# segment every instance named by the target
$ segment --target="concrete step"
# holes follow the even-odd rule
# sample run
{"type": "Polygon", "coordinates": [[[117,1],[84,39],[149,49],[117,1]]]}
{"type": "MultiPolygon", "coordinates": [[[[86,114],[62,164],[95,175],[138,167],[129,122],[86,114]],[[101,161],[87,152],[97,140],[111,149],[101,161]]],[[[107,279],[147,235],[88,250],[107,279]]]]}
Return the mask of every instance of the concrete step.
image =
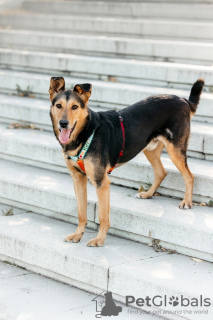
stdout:
{"type": "MultiPolygon", "coordinates": [[[[102,81],[85,78],[74,78],[66,77],[66,88],[71,88],[77,83],[91,82],[93,86],[93,92],[90,101],[90,107],[103,107],[108,109],[113,108],[120,109],[143,99],[149,96],[157,94],[173,94],[184,97],[188,99],[190,91],[181,90],[159,87],[153,87],[136,85],[102,81]]],[[[2,69],[0,71],[0,93],[18,94],[17,85],[23,90],[30,94],[33,94],[35,97],[49,99],[48,90],[51,76],[56,76],[56,72],[47,75],[34,73],[10,71],[2,69]]],[[[213,123],[213,94],[204,92],[195,116],[192,119],[197,121],[213,123]]],[[[2,112],[2,116],[6,117],[7,110],[2,112]]],[[[64,75],[61,71],[59,75],[64,75]]]]}
{"type": "Polygon", "coordinates": [[[136,19],[112,17],[87,17],[79,15],[54,15],[21,13],[19,14],[0,15],[0,26],[6,28],[49,31],[57,30],[57,32],[76,34],[87,34],[121,36],[140,38],[169,39],[174,40],[178,39],[192,41],[201,40],[202,42],[207,41],[211,41],[213,38],[213,22],[187,21],[183,21],[152,19],[136,19]]]}
{"type": "Polygon", "coordinates": [[[168,40],[146,39],[139,39],[119,37],[112,37],[89,35],[76,35],[53,32],[49,32],[21,30],[12,30],[0,29],[0,40],[2,47],[20,49],[42,51],[61,53],[67,53],[102,56],[131,58],[145,60],[153,60],[171,62],[177,62],[193,64],[212,65],[213,47],[213,43],[203,42],[195,42],[168,40]]]}
{"type": "MultiPolygon", "coordinates": [[[[98,312],[96,312],[96,300],[96,295],[74,287],[74,286],[64,284],[19,267],[6,263],[0,262],[0,283],[1,287],[0,298],[0,315],[1,319],[6,319],[11,320],[20,318],[20,314],[28,314],[28,320],[38,320],[42,319],[51,320],[68,320],[73,319],[86,320],[95,318],[96,313],[100,315],[101,308],[98,303],[105,302],[104,292],[97,298],[98,306],[98,312]]],[[[129,320],[129,308],[125,305],[116,301],[115,300],[116,306],[122,307],[122,313],[119,314],[119,319],[129,320]]],[[[132,309],[131,319],[136,320],[141,319],[141,315],[136,308],[132,309]]],[[[143,318],[147,320],[162,320],[162,318],[151,314],[149,315],[144,312],[143,318]]]]}
{"type": "MultiPolygon", "coordinates": [[[[13,159],[19,162],[65,173],[68,172],[61,154],[61,148],[53,133],[43,132],[36,130],[31,130],[21,129],[17,130],[13,129],[9,129],[4,125],[0,125],[0,153],[1,157],[8,160],[13,159]]],[[[153,182],[154,178],[153,170],[143,153],[142,153],[123,166],[114,170],[110,177],[113,183],[115,184],[138,189],[141,185],[146,188],[153,182]]],[[[195,176],[194,192],[193,199],[200,202],[208,202],[213,199],[212,191],[213,187],[213,166],[211,161],[188,158],[189,167],[195,176]]],[[[185,188],[184,182],[182,176],[170,160],[166,154],[162,154],[162,161],[168,173],[167,176],[158,189],[161,194],[182,198],[184,196],[185,188]]],[[[211,135],[211,143],[213,139],[213,135],[211,135]]]]}
{"type": "MultiPolygon", "coordinates": [[[[135,190],[119,186],[111,185],[111,211],[110,215],[111,225],[109,232],[111,234],[143,243],[150,244],[153,239],[159,239],[161,245],[165,248],[175,250],[178,252],[213,262],[213,254],[212,231],[213,227],[212,218],[213,209],[209,207],[199,206],[195,206],[190,210],[182,210],[178,208],[179,201],[177,200],[161,196],[156,196],[148,200],[141,200],[134,198],[135,190]]],[[[0,159],[1,168],[0,177],[1,203],[26,210],[33,211],[40,214],[61,220],[77,224],[77,205],[72,180],[69,175],[50,170],[38,168],[19,163],[15,163],[8,160],[0,159]]],[[[97,230],[98,226],[97,198],[95,192],[95,188],[88,183],[88,227],[97,230]]],[[[10,158],[19,162],[19,159],[10,158]]]]}
{"type": "MultiPolygon", "coordinates": [[[[1,103],[0,108],[0,120],[4,123],[10,123],[17,122],[26,125],[33,124],[37,128],[43,129],[48,131],[52,131],[52,126],[51,121],[49,115],[49,102],[45,100],[35,99],[24,97],[9,96],[0,94],[1,103]]],[[[207,160],[213,160],[213,124],[204,123],[193,121],[191,127],[191,136],[188,149],[188,156],[200,159],[207,160]]],[[[100,111],[105,111],[108,109],[93,106],[92,109],[97,112],[100,111]]]]}
{"type": "Polygon", "coordinates": [[[0,51],[0,67],[12,70],[16,70],[38,72],[49,74],[51,72],[55,72],[62,73],[68,76],[89,78],[89,79],[109,81],[112,80],[117,82],[167,87],[191,90],[192,83],[197,79],[201,77],[205,79],[205,86],[204,90],[208,92],[212,92],[213,84],[213,66],[207,66],[191,65],[172,63],[149,61],[143,61],[122,59],[86,56],[81,56],[72,54],[36,52],[1,48],[0,51]]]}
{"type": "MultiPolygon", "coordinates": [[[[130,295],[136,298],[150,297],[150,307],[144,306],[141,310],[145,310],[171,320],[181,318],[173,316],[177,314],[176,308],[169,304],[170,297],[175,296],[179,301],[184,298],[194,301],[198,298],[198,306],[178,307],[178,312],[184,314],[184,319],[193,320],[211,320],[213,310],[212,306],[200,306],[200,297],[212,301],[213,296],[212,281],[213,265],[205,261],[195,262],[190,257],[162,252],[156,252],[151,248],[141,244],[114,237],[108,236],[105,246],[101,248],[86,248],[87,241],[96,234],[88,229],[80,243],[76,244],[63,242],[64,235],[74,231],[76,226],[32,213],[24,213],[19,215],[0,217],[0,256],[1,260],[26,268],[26,269],[99,295],[104,292],[111,291],[114,299],[125,303],[126,296],[130,295]],[[167,306],[159,306],[162,298],[165,302],[165,294],[167,298],[167,306]],[[156,295],[160,297],[155,301],[158,307],[153,305],[152,300],[156,295]],[[184,310],[192,310],[191,313],[184,310]]],[[[66,300],[71,299],[69,310],[77,297],[70,298],[68,294],[66,300]]],[[[58,302],[52,306],[53,312],[57,310],[58,302]]],[[[17,282],[14,278],[12,289],[17,282]]],[[[28,291],[31,284],[27,284],[28,291]]],[[[185,305],[187,304],[187,300],[183,300],[185,305]]],[[[55,295],[53,289],[51,296],[55,295]]],[[[146,315],[141,315],[147,320],[146,315]]],[[[25,283],[24,278],[21,287],[25,283]]],[[[80,303],[76,301],[77,307],[80,303]]],[[[40,287],[41,295],[43,290],[40,287]]]]}
{"type": "MultiPolygon", "coordinates": [[[[0,94],[1,103],[0,108],[0,120],[4,123],[10,123],[17,122],[28,125],[33,124],[37,128],[43,129],[48,131],[52,131],[52,126],[51,121],[49,115],[49,103],[45,100],[28,98],[26,97],[21,97],[2,95],[0,94]]],[[[193,121],[191,128],[191,136],[188,149],[188,156],[200,159],[207,160],[213,160],[213,124],[204,123],[193,121]]],[[[100,111],[105,111],[108,109],[93,106],[92,109],[97,112],[100,111]]]]}
{"type": "Polygon", "coordinates": [[[213,4],[206,1],[192,4],[190,0],[185,3],[176,2],[160,1],[151,2],[149,1],[139,3],[131,2],[124,2],[100,1],[101,2],[93,1],[66,1],[62,3],[58,2],[52,2],[51,7],[47,1],[25,1],[22,7],[26,10],[43,13],[68,14],[82,14],[96,16],[110,16],[138,18],[144,17],[147,18],[157,18],[166,19],[195,20],[212,21],[213,11],[213,4]]]}
{"type": "MultiPolygon", "coordinates": [[[[36,128],[45,129],[43,130],[52,131],[52,126],[51,121],[49,115],[49,104],[46,100],[34,99],[25,97],[7,96],[8,95],[0,95],[1,100],[0,113],[0,119],[3,123],[7,123],[18,122],[22,124],[34,124],[36,128]]],[[[212,138],[213,132],[213,125],[211,124],[193,121],[191,128],[191,137],[189,143],[188,152],[188,156],[200,159],[207,160],[213,160],[213,142],[212,138]]],[[[105,111],[107,109],[93,106],[92,109],[97,112],[100,111],[105,111]]]]}

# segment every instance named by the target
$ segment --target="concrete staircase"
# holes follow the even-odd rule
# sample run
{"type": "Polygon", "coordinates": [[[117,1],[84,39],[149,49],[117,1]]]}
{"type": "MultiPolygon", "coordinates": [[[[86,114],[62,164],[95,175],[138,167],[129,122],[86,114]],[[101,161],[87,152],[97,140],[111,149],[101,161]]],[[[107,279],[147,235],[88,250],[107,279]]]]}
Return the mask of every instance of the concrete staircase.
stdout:
{"type": "MultiPolygon", "coordinates": [[[[200,77],[205,78],[206,84],[198,110],[192,121],[192,131],[188,154],[190,167],[195,176],[193,201],[209,203],[213,198],[213,77],[212,58],[213,54],[212,31],[213,1],[192,1],[161,1],[156,2],[94,1],[53,1],[25,1],[19,10],[0,12],[0,102],[0,203],[27,211],[35,212],[0,218],[0,258],[56,279],[96,293],[110,289],[121,303],[126,295],[133,294],[139,298],[144,291],[146,295],[166,294],[177,296],[196,297],[202,293],[213,299],[212,285],[213,239],[213,208],[206,206],[196,206],[191,210],[179,210],[178,204],[185,191],[183,179],[165,153],[161,156],[168,175],[158,190],[161,195],[149,200],[138,200],[133,197],[141,185],[146,189],[153,180],[153,171],[142,153],[124,166],[113,171],[111,191],[111,228],[104,248],[94,249],[85,247],[87,241],[98,228],[97,200],[94,188],[88,184],[88,229],[81,243],[76,245],[62,243],[63,237],[74,230],[77,222],[77,206],[73,186],[61,154],[60,147],[53,135],[49,115],[48,89],[50,77],[54,75],[64,75],[68,87],[72,87],[77,83],[90,82],[94,85],[90,105],[93,110],[120,109],[152,94],[171,93],[188,98],[192,83],[200,77]],[[21,129],[12,129],[11,122],[21,123],[21,129]],[[161,241],[156,248],[162,252],[154,252],[156,238],[161,241]],[[181,253],[169,255],[167,249],[181,253]],[[201,291],[196,285],[202,282],[201,291]],[[23,128],[31,123],[31,129],[23,128]],[[190,260],[192,256],[199,260],[190,260]],[[199,259],[209,261],[201,263],[199,259]],[[154,247],[147,247],[151,242],[154,247]],[[189,281],[188,288],[185,281],[189,281]]],[[[213,308],[207,314],[184,314],[185,319],[212,319],[213,308]]],[[[179,316],[168,312],[160,315],[170,319],[183,319],[179,316]]],[[[173,306],[152,309],[173,311],[173,306]]]]}

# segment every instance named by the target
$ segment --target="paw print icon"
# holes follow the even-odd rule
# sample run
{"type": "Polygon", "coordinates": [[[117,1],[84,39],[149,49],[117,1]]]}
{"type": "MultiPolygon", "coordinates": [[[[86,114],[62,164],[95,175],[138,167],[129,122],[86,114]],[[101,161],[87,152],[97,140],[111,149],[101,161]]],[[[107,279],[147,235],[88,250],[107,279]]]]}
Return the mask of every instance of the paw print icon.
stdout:
{"type": "Polygon", "coordinates": [[[180,304],[179,303],[178,297],[175,297],[174,296],[170,297],[169,301],[170,300],[169,304],[175,307],[180,304]]]}

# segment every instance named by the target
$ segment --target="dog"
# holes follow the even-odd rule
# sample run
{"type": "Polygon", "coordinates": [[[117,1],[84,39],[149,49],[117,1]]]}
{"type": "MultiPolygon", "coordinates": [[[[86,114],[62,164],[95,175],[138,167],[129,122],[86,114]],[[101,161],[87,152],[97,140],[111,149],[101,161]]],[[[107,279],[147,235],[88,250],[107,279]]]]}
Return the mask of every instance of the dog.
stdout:
{"type": "Polygon", "coordinates": [[[143,199],[151,198],[167,174],[160,159],[164,146],[172,161],[181,173],[185,181],[186,189],[183,201],[179,204],[179,208],[184,209],[192,208],[192,198],[194,177],[188,168],[186,155],[190,133],[190,120],[196,111],[204,85],[203,79],[198,79],[193,86],[188,100],[174,95],[159,95],[149,97],[117,112],[113,110],[96,112],[87,107],[92,90],[92,85],[88,83],[82,84],[76,84],[73,90],[65,90],[65,81],[63,77],[51,77],[49,92],[51,104],[50,115],[52,122],[54,133],[62,148],[64,158],[73,180],[77,202],[79,222],[75,233],[67,236],[64,241],[73,242],[79,242],[84,234],[87,221],[87,179],[96,187],[98,201],[99,221],[100,225],[98,235],[88,242],[88,246],[93,247],[103,246],[107,232],[110,227],[110,180],[108,175],[114,168],[124,164],[136,156],[139,152],[143,151],[154,170],[155,177],[154,182],[148,191],[138,193],[135,197],[143,199]]]}

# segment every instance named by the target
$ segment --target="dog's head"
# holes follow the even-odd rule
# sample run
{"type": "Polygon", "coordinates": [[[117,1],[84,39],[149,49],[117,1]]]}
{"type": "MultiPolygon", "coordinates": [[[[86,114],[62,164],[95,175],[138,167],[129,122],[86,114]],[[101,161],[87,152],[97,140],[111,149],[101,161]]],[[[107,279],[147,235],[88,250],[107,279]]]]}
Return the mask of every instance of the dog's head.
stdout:
{"type": "Polygon", "coordinates": [[[50,100],[52,104],[50,114],[52,121],[54,131],[56,136],[62,144],[67,144],[75,139],[81,131],[85,125],[87,121],[88,115],[88,101],[91,94],[92,85],[87,83],[85,84],[76,84],[73,90],[65,90],[65,82],[63,77],[52,77],[50,81],[50,88],[49,90],[50,100]]]}

